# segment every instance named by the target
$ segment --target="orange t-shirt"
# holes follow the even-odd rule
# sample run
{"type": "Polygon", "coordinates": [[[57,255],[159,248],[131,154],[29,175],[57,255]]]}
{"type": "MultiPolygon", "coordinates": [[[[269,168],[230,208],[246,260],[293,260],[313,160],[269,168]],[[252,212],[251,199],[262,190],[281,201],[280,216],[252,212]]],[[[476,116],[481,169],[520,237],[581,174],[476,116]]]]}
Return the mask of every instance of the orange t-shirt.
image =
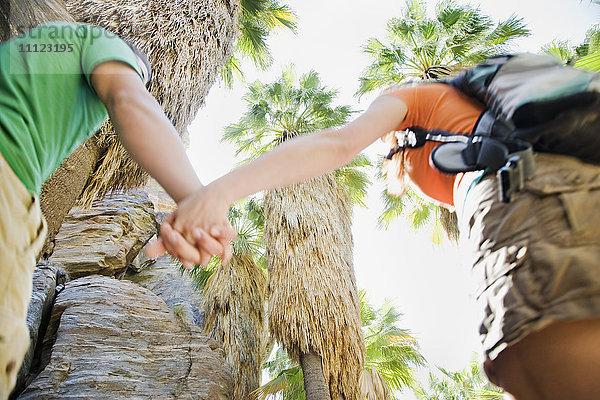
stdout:
{"type": "MultiPolygon", "coordinates": [[[[401,98],[406,104],[408,109],[404,122],[397,127],[397,131],[402,131],[410,127],[416,126],[426,129],[437,129],[455,133],[462,133],[467,134],[472,131],[483,109],[483,105],[446,84],[440,83],[424,83],[413,86],[401,86],[390,90],[385,93],[401,98]]],[[[455,180],[460,179],[463,174],[447,174],[443,173],[430,164],[430,156],[433,150],[442,143],[432,141],[419,148],[405,150],[405,169],[412,182],[426,195],[436,200],[454,206],[453,195],[455,180]]]]}

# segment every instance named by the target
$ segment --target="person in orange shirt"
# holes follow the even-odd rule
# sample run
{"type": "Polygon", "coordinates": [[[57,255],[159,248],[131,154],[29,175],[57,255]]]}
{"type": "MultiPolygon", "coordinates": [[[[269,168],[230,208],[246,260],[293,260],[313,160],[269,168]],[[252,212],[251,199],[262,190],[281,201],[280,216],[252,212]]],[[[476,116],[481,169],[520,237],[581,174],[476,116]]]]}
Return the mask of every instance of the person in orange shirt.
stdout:
{"type": "MultiPolygon", "coordinates": [[[[412,127],[418,127],[428,130],[442,130],[452,133],[470,133],[474,128],[483,109],[480,103],[442,83],[433,83],[424,85],[412,86],[403,86],[389,89],[383,93],[400,98],[407,106],[407,112],[402,122],[396,126],[394,130],[383,136],[382,140],[394,148],[398,145],[396,132],[405,130],[412,127]]],[[[454,206],[453,194],[455,184],[461,180],[463,174],[454,175],[441,173],[429,162],[432,151],[442,143],[430,141],[425,143],[422,147],[412,149],[408,148],[400,154],[394,156],[391,162],[385,164],[390,176],[397,178],[404,175],[423,194],[434,201],[450,207],[454,206]]]]}
{"type": "MultiPolygon", "coordinates": [[[[484,353],[484,368],[490,380],[518,399],[597,399],[600,394],[600,270],[600,213],[594,211],[600,209],[600,167],[582,162],[576,158],[550,154],[535,154],[536,170],[510,204],[499,201],[497,176],[480,172],[444,174],[430,165],[430,155],[438,144],[430,142],[419,148],[401,150],[385,166],[397,179],[414,185],[426,196],[444,206],[457,209],[462,245],[471,247],[473,257],[473,272],[480,285],[474,292],[481,310],[480,335],[484,353]]],[[[258,191],[289,185],[343,167],[375,140],[382,139],[394,147],[397,132],[412,126],[456,132],[472,132],[483,109],[482,105],[447,85],[438,83],[423,83],[389,89],[377,98],[362,115],[346,126],[296,138],[286,142],[252,162],[234,170],[203,188],[195,195],[181,202],[178,210],[165,220],[161,229],[167,233],[149,248],[150,255],[156,256],[167,251],[177,257],[193,245],[167,234],[176,231],[184,236],[195,228],[210,229],[227,223],[227,211],[234,202],[258,191]]]]}

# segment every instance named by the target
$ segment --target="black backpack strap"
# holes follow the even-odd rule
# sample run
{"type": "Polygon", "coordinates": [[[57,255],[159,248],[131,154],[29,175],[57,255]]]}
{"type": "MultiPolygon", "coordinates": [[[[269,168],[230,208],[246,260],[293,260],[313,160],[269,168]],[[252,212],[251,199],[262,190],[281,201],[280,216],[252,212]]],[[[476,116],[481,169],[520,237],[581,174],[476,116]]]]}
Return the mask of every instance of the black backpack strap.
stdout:
{"type": "Polygon", "coordinates": [[[533,157],[533,152],[531,146],[523,150],[513,153],[508,159],[505,165],[496,172],[499,188],[499,196],[501,201],[507,203],[511,201],[514,194],[521,190],[524,186],[525,180],[531,176],[535,167],[533,157]]]}
{"type": "Polygon", "coordinates": [[[472,136],[483,136],[499,138],[503,139],[511,136],[515,130],[515,126],[511,122],[497,116],[495,113],[488,109],[487,109],[481,113],[472,131],[472,136]]]}
{"type": "Polygon", "coordinates": [[[437,147],[431,154],[431,162],[436,168],[445,173],[453,174],[464,172],[483,170],[497,173],[500,187],[500,197],[503,202],[509,202],[514,194],[523,188],[525,179],[532,175],[534,169],[533,150],[530,143],[519,140],[476,136],[469,139],[468,143],[448,143],[437,147]]]}
{"type": "Polygon", "coordinates": [[[385,158],[389,160],[398,152],[406,148],[415,149],[423,146],[428,141],[433,141],[445,143],[459,142],[464,143],[468,142],[468,137],[465,135],[442,130],[428,130],[418,126],[414,126],[402,131],[396,131],[395,134],[398,144],[394,149],[393,147],[385,158]]]}
{"type": "Polygon", "coordinates": [[[471,166],[477,170],[482,169],[489,169],[495,171],[504,165],[510,153],[506,144],[496,139],[484,137],[474,137],[473,140],[469,141],[461,153],[463,159],[466,165],[471,166]]]}
{"type": "Polygon", "coordinates": [[[510,139],[504,139],[476,136],[474,137],[467,137],[468,142],[455,142],[441,145],[435,148],[432,153],[431,157],[433,165],[442,172],[452,174],[480,170],[496,171],[506,164],[507,160],[513,155],[528,151],[532,153],[532,144],[520,140],[510,139]]]}

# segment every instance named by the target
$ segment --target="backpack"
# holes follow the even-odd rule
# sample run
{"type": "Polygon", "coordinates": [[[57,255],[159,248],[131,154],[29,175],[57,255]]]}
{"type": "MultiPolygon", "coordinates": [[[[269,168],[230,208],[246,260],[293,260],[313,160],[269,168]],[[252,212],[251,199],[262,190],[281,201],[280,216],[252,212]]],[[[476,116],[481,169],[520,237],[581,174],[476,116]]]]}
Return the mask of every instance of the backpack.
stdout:
{"type": "Polygon", "coordinates": [[[600,164],[600,74],[565,66],[550,56],[525,53],[492,57],[450,79],[441,81],[480,101],[485,107],[473,131],[465,135],[438,130],[425,130],[419,127],[413,127],[397,134],[399,147],[390,152],[389,158],[400,149],[421,147],[428,140],[444,142],[432,152],[431,161],[436,168],[443,172],[453,174],[460,172],[483,170],[497,173],[500,183],[502,200],[508,202],[514,193],[522,188],[523,182],[533,171],[533,151],[563,154],[577,157],[587,162],[600,164]]]}

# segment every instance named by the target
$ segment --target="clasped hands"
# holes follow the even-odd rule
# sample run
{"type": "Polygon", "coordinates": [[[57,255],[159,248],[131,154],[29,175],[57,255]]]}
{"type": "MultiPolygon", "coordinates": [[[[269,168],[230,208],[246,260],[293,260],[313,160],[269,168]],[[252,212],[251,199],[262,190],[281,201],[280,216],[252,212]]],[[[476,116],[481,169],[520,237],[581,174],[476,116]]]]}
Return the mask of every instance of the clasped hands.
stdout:
{"type": "Polygon", "coordinates": [[[216,193],[208,187],[204,187],[188,197],[179,204],[177,209],[162,222],[158,239],[147,247],[146,253],[150,258],[155,258],[167,253],[180,260],[186,269],[191,269],[194,265],[207,266],[213,255],[221,256],[221,263],[226,264],[231,258],[232,254],[231,241],[236,238],[237,234],[227,219],[227,214],[230,205],[216,193]]]}

